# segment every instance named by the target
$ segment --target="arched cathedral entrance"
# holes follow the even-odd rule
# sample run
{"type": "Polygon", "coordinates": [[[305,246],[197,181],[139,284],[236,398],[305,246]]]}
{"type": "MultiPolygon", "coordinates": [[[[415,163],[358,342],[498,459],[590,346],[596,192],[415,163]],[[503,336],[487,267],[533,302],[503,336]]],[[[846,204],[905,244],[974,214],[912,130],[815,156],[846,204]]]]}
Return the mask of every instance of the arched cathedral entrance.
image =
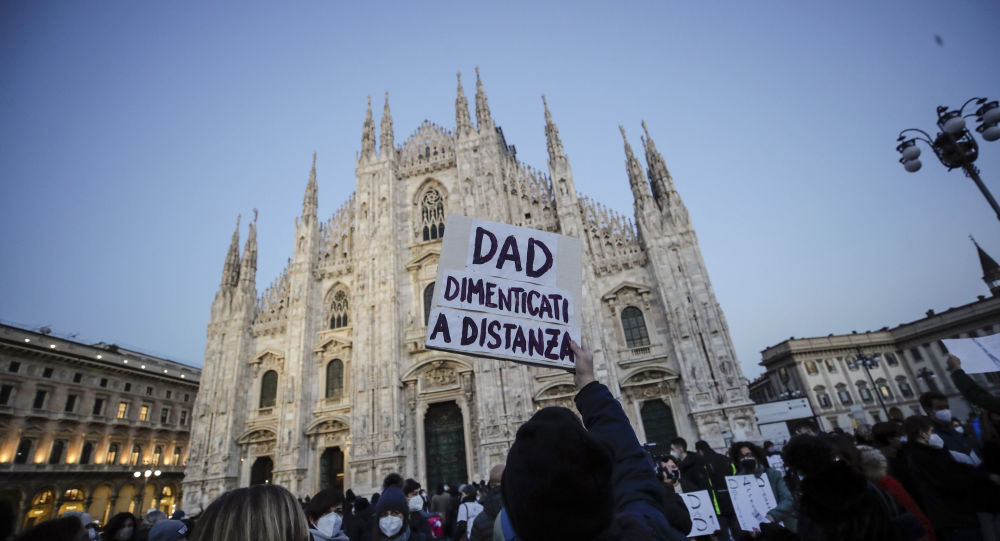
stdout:
{"type": "Polygon", "coordinates": [[[462,412],[455,401],[429,404],[424,421],[426,458],[427,486],[431,488],[446,483],[454,485],[468,481],[465,447],[465,437],[462,412]]]}
{"type": "Polygon", "coordinates": [[[266,456],[257,458],[251,467],[250,485],[269,484],[272,480],[273,462],[271,458],[266,456]]]}
{"type": "Polygon", "coordinates": [[[320,490],[330,488],[340,490],[344,490],[344,454],[340,447],[326,447],[320,459],[320,490]]]}

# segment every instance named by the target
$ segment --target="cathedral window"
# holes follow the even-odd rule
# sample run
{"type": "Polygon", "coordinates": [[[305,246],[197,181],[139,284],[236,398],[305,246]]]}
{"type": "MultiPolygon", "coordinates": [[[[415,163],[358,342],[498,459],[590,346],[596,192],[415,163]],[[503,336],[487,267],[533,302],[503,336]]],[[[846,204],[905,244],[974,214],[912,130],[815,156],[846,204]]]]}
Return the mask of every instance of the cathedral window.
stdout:
{"type": "Polygon", "coordinates": [[[420,202],[422,237],[424,242],[437,239],[442,237],[444,233],[444,225],[445,216],[443,199],[440,194],[436,189],[431,188],[425,191],[420,202]]]}
{"type": "Polygon", "coordinates": [[[330,308],[331,309],[330,324],[331,329],[343,328],[348,326],[349,303],[347,293],[342,290],[338,290],[334,294],[330,308]]]}
{"type": "Polygon", "coordinates": [[[661,400],[650,400],[643,403],[640,409],[640,412],[647,443],[655,443],[665,445],[669,444],[671,440],[677,436],[676,428],[673,417],[672,409],[661,400]]]}
{"type": "Polygon", "coordinates": [[[142,452],[140,445],[137,444],[133,446],[132,451],[130,457],[130,465],[138,465],[139,461],[142,452]]]}
{"type": "Polygon", "coordinates": [[[273,370],[268,370],[263,376],[261,382],[261,389],[259,407],[264,408],[273,407],[276,402],[276,397],[278,378],[277,372],[273,370]]]}
{"type": "Polygon", "coordinates": [[[650,342],[642,311],[632,305],[624,309],[621,314],[621,319],[627,346],[629,348],[635,348],[648,346],[650,342]]]}
{"type": "Polygon", "coordinates": [[[339,359],[334,359],[327,364],[326,373],[326,385],[325,398],[340,399],[343,393],[343,362],[339,359]]]}
{"type": "Polygon", "coordinates": [[[423,292],[423,298],[424,320],[426,326],[428,322],[433,300],[434,286],[434,282],[432,282],[427,286],[426,286],[423,292]]]}

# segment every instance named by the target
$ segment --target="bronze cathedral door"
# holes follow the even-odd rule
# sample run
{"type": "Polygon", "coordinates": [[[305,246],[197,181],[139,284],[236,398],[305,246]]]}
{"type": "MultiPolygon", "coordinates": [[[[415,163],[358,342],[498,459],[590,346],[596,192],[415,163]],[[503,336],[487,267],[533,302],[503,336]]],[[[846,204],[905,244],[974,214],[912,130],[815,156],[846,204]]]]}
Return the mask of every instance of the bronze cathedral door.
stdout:
{"type": "Polygon", "coordinates": [[[429,404],[424,421],[427,481],[426,489],[430,493],[440,484],[448,483],[454,486],[471,480],[467,479],[465,444],[465,438],[462,413],[458,405],[453,401],[429,404]]]}

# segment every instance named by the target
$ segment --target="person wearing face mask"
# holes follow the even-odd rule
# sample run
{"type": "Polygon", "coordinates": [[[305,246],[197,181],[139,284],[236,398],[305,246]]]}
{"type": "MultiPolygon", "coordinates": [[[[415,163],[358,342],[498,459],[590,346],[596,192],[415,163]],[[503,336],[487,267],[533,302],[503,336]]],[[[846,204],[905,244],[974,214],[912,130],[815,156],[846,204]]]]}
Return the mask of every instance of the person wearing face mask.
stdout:
{"type": "Polygon", "coordinates": [[[900,450],[903,466],[901,470],[899,480],[910,494],[915,498],[933,524],[938,538],[943,540],[960,539],[976,540],[985,539],[981,531],[977,513],[994,513],[1000,510],[1000,477],[987,473],[981,469],[956,461],[951,453],[945,448],[937,432],[938,424],[928,416],[913,416],[903,422],[903,431],[907,440],[900,450]]]}
{"type": "Polygon", "coordinates": [[[919,399],[922,408],[934,423],[934,434],[938,436],[942,443],[942,447],[950,452],[955,460],[975,466],[980,465],[982,452],[978,448],[978,444],[972,440],[955,431],[952,425],[952,414],[946,397],[938,391],[931,391],[922,394],[919,399]]]}
{"type": "Polygon", "coordinates": [[[738,475],[753,475],[758,478],[766,478],[770,485],[777,502],[776,507],[767,511],[766,518],[773,523],[782,522],[787,529],[793,532],[797,531],[797,525],[794,510],[794,500],[780,472],[767,466],[766,454],[760,447],[750,442],[744,441],[735,443],[731,446],[729,454],[730,459],[736,467],[738,475]]]}
{"type": "Polygon", "coordinates": [[[399,487],[390,485],[381,495],[375,509],[376,519],[376,525],[373,537],[373,541],[430,541],[430,537],[424,533],[410,527],[410,504],[407,497],[399,487]]]}
{"type": "Polygon", "coordinates": [[[318,493],[311,499],[306,508],[306,513],[310,526],[310,533],[315,541],[349,541],[348,537],[342,528],[343,524],[345,498],[341,491],[333,489],[324,489],[318,493]]]}
{"type": "Polygon", "coordinates": [[[124,512],[115,515],[110,519],[104,528],[101,539],[104,541],[133,541],[135,535],[137,520],[135,516],[130,513],[124,512]]]}
{"type": "Polygon", "coordinates": [[[421,484],[412,478],[408,478],[404,481],[402,489],[407,501],[410,528],[425,535],[429,538],[438,538],[443,536],[443,518],[438,514],[430,513],[426,511],[426,502],[421,494],[421,484]]]}

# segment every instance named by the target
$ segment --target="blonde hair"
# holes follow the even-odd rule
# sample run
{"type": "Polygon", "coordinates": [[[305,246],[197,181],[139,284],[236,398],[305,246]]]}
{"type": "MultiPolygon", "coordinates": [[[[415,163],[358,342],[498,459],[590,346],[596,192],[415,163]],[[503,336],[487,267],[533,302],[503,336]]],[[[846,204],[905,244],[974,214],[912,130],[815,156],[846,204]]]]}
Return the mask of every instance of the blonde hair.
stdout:
{"type": "Polygon", "coordinates": [[[310,535],[304,513],[292,494],[280,486],[267,484],[268,485],[256,485],[227,492],[212,502],[204,512],[194,528],[194,534],[190,541],[309,541],[310,535]]]}
{"type": "Polygon", "coordinates": [[[860,454],[860,469],[867,479],[873,481],[887,474],[888,462],[884,454],[879,450],[869,446],[863,445],[859,445],[857,448],[860,454]]]}

